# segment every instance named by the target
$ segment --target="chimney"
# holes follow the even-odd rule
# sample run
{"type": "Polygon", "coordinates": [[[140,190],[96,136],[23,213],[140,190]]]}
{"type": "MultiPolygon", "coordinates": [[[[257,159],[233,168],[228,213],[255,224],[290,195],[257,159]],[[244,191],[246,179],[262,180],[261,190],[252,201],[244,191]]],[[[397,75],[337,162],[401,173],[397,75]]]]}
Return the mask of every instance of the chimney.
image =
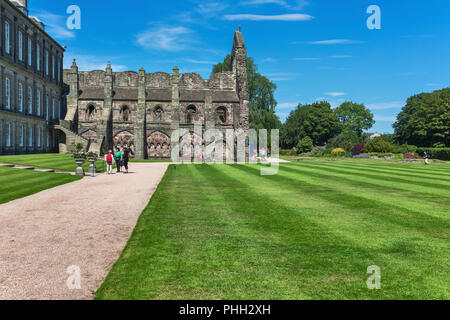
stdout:
{"type": "Polygon", "coordinates": [[[21,5],[27,9],[27,0],[17,0],[21,5]]]}

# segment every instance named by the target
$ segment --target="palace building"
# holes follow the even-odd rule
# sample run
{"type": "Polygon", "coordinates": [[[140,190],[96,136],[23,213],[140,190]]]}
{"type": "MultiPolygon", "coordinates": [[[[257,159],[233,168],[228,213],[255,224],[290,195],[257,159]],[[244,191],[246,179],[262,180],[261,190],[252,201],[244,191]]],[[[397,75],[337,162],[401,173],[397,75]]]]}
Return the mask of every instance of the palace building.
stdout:
{"type": "Polygon", "coordinates": [[[63,63],[64,48],[45,32],[45,25],[35,17],[29,16],[28,11],[27,0],[0,0],[0,127],[0,155],[33,153],[58,152],[58,130],[54,127],[65,112],[64,100],[63,63]]]}
{"type": "MultiPolygon", "coordinates": [[[[231,71],[213,74],[209,79],[204,79],[197,73],[180,74],[176,65],[171,73],[157,72],[148,74],[142,67],[140,71],[113,72],[109,63],[105,70],[79,71],[75,59],[71,68],[64,71],[64,81],[70,88],[67,98],[67,114],[57,127],[62,133],[60,137],[60,152],[70,152],[74,145],[81,142],[91,151],[102,153],[111,147],[127,145],[133,148],[137,158],[169,158],[171,154],[171,135],[174,130],[186,129],[190,135],[194,136],[194,123],[200,124],[204,131],[211,128],[248,130],[248,88],[246,66],[246,49],[242,35],[240,30],[235,32],[231,56],[231,71]]],[[[185,151],[191,151],[199,146],[189,145],[183,147],[185,151]]],[[[200,140],[204,148],[205,141],[200,140]]]]}

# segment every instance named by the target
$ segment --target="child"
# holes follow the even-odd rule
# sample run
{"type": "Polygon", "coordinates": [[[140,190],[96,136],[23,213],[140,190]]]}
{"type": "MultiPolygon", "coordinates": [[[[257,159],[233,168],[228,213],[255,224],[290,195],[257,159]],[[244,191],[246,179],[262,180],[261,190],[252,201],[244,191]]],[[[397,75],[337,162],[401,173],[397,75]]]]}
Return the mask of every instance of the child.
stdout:
{"type": "Polygon", "coordinates": [[[429,165],[429,163],[430,155],[426,152],[424,152],[425,165],[429,165]]]}
{"type": "Polygon", "coordinates": [[[105,160],[107,163],[107,173],[108,175],[112,174],[113,168],[113,158],[112,150],[110,150],[109,149],[108,154],[105,155],[105,160]]]}
{"type": "Polygon", "coordinates": [[[117,167],[117,173],[119,173],[121,172],[121,168],[123,157],[122,153],[118,147],[116,148],[115,159],[117,167]]]}

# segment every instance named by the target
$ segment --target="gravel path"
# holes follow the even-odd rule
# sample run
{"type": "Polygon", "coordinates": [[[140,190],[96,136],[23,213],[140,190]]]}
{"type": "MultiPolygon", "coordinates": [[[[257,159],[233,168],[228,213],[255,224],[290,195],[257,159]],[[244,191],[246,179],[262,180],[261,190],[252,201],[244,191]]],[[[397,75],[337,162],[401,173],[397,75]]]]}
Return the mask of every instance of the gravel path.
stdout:
{"type": "MultiPolygon", "coordinates": [[[[148,203],[153,193],[166,171],[168,164],[160,163],[131,163],[130,174],[100,175],[94,178],[89,177],[4,204],[0,206],[0,299],[92,299],[94,294],[119,256],[131,234],[141,213],[148,203]],[[81,274],[81,289],[69,289],[66,281],[75,279],[78,266],[81,274]],[[68,271],[69,266],[77,266],[68,271]]],[[[69,281],[73,286],[77,286],[77,281],[69,281]]]]}

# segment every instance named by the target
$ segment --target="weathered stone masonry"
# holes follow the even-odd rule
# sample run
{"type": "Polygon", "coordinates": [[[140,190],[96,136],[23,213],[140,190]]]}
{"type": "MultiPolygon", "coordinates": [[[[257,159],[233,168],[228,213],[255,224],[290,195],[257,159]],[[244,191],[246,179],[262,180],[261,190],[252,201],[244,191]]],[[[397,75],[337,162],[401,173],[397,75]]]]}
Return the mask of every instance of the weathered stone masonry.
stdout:
{"type": "Polygon", "coordinates": [[[193,137],[195,123],[201,123],[204,131],[211,128],[248,130],[248,88],[246,68],[246,48],[240,30],[235,32],[232,51],[232,71],[215,74],[208,80],[195,73],[180,74],[178,68],[174,68],[171,74],[160,72],[148,73],[142,68],[138,73],[130,71],[117,73],[113,72],[109,63],[105,71],[96,70],[87,72],[79,71],[75,61],[70,69],[64,71],[64,82],[71,88],[67,98],[67,115],[57,128],[61,130],[60,152],[67,152],[75,142],[82,142],[91,150],[99,152],[117,146],[130,145],[134,148],[137,158],[169,158],[171,153],[171,135],[174,130],[181,128],[187,129],[193,137]]]}

